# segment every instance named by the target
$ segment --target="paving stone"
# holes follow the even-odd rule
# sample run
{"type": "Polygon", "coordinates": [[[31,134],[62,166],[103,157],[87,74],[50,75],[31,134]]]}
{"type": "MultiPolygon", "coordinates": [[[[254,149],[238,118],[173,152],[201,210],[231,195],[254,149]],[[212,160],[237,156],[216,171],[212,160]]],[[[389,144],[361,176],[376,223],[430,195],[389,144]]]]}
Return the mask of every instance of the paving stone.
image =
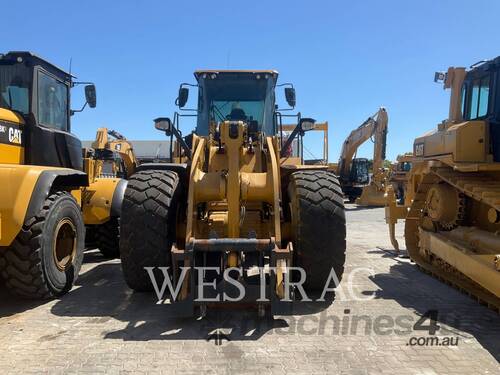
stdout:
{"type": "MultiPolygon", "coordinates": [[[[209,311],[206,320],[180,319],[173,317],[167,305],[157,306],[154,294],[134,294],[125,286],[118,261],[104,261],[97,252],[87,252],[82,273],[75,288],[60,300],[38,303],[15,300],[0,285],[0,373],[67,374],[138,374],[202,373],[213,374],[251,373],[258,374],[401,374],[498,374],[500,354],[500,316],[448,286],[421,272],[406,259],[392,257],[380,249],[390,248],[383,209],[358,209],[348,204],[348,242],[346,272],[334,303],[320,311],[308,310],[302,315],[259,321],[254,311],[209,311]],[[440,328],[434,337],[459,337],[458,346],[409,346],[410,337],[429,338],[428,331],[413,331],[413,325],[430,309],[437,309],[440,328]],[[226,336],[208,339],[218,327],[226,336]],[[369,268],[370,272],[359,272],[359,267],[369,268]]],[[[397,230],[401,236],[404,228],[399,224],[397,230]]]]}

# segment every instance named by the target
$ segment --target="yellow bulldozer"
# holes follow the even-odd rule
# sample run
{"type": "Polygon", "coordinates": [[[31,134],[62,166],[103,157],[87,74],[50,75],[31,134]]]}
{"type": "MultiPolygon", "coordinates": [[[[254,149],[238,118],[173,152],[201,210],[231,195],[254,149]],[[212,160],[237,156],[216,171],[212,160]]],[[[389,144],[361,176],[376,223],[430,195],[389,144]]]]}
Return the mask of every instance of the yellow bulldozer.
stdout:
{"type": "Polygon", "coordinates": [[[359,205],[368,206],[385,206],[385,187],[387,172],[384,167],[384,163],[386,156],[386,145],[388,126],[388,117],[386,109],[382,107],[372,116],[371,116],[358,127],[351,132],[344,142],[342,148],[338,164],[330,164],[331,168],[338,176],[345,196],[351,203],[355,202],[359,205]],[[372,170],[373,171],[371,177],[369,172],[370,166],[369,160],[365,158],[355,158],[356,154],[359,147],[369,139],[373,139],[374,146],[372,170]]]}
{"type": "Polygon", "coordinates": [[[45,298],[59,296],[70,290],[76,280],[82,264],[85,240],[85,224],[101,225],[120,215],[121,203],[125,187],[120,179],[109,179],[89,178],[87,172],[93,162],[82,157],[81,141],[71,133],[70,115],[83,110],[88,104],[92,109],[96,104],[95,86],[91,83],[85,86],[86,103],[80,110],[70,110],[70,89],[79,83],[69,74],[45,60],[29,52],[11,52],[0,55],[0,180],[2,187],[0,191],[0,272],[8,289],[15,294],[30,298],[45,298]]]}
{"type": "Polygon", "coordinates": [[[445,88],[451,89],[451,94],[448,119],[439,124],[435,130],[415,139],[407,186],[405,205],[398,205],[391,185],[388,189],[386,219],[389,225],[391,241],[396,250],[400,248],[395,236],[395,224],[399,218],[405,220],[405,241],[408,254],[423,270],[430,272],[498,309],[500,305],[500,100],[500,56],[493,60],[480,62],[467,69],[460,67],[450,67],[446,73],[440,72],[435,74],[435,82],[443,81],[445,88]]]}
{"type": "MultiPolygon", "coordinates": [[[[346,236],[344,207],[341,188],[336,176],[327,170],[328,165],[303,165],[298,147],[293,147],[295,141],[302,138],[307,131],[314,128],[314,120],[277,109],[275,98],[278,72],[271,70],[239,71],[201,70],[195,72],[198,91],[197,108],[185,109],[190,87],[182,83],[176,103],[185,112],[175,113],[174,120],[157,118],[154,125],[175,141],[169,164],[141,164],[130,180],[125,194],[121,219],[122,231],[120,246],[123,272],[128,286],[137,291],[153,290],[152,276],[166,279],[180,292],[169,299],[185,313],[191,315],[198,304],[202,310],[212,303],[257,304],[259,313],[286,311],[293,305],[294,291],[309,293],[322,290],[330,279],[341,278],[345,262],[346,236]],[[179,129],[180,118],[195,114],[197,123],[193,133],[183,137],[179,129]],[[283,118],[292,118],[297,125],[287,137],[282,136],[283,118]],[[159,267],[168,267],[172,272],[160,272],[159,267]]],[[[284,92],[290,110],[295,107],[295,89],[287,83],[284,92]]]]}

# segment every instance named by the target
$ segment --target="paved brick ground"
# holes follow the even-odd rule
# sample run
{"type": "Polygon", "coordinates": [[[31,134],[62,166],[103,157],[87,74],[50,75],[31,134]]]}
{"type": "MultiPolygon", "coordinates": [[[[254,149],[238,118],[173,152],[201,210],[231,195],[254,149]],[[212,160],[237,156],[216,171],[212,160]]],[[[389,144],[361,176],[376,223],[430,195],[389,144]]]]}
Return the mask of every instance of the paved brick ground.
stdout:
{"type": "Polygon", "coordinates": [[[403,374],[500,374],[500,319],[498,315],[451,288],[420,272],[405,259],[393,258],[377,247],[390,248],[382,209],[357,210],[354,206],[348,206],[348,266],[335,302],[327,308],[304,307],[301,314],[290,317],[277,317],[273,320],[257,320],[254,311],[226,312],[210,312],[204,320],[173,318],[167,306],[154,305],[154,295],[130,293],[122,279],[118,261],[103,261],[98,254],[89,253],[77,287],[61,300],[40,304],[15,301],[0,286],[0,373],[169,373],[173,372],[194,373],[333,373],[364,374],[396,373],[403,374]],[[423,314],[433,309],[438,311],[438,339],[452,338],[459,341],[456,346],[408,345],[412,339],[431,337],[426,330],[412,330],[413,326],[423,314]],[[370,267],[374,273],[371,277],[368,271],[353,273],[358,267],[370,267]],[[352,275],[352,294],[348,288],[348,276],[352,275]]]}

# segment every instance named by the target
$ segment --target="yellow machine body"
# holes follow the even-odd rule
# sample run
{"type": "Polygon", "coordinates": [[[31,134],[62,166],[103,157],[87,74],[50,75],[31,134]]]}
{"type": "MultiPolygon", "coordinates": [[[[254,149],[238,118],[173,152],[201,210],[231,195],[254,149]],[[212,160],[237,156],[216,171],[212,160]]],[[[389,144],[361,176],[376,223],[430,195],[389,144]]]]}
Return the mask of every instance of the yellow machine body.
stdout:
{"type": "Polygon", "coordinates": [[[118,178],[96,178],[90,182],[89,186],[82,189],[82,205],[84,221],[86,225],[96,225],[105,223],[113,216],[117,216],[117,214],[113,214],[113,198],[117,188],[122,180],[118,178]]]}
{"type": "MultiPolygon", "coordinates": [[[[0,191],[0,246],[9,246],[12,242],[19,232],[25,220],[30,200],[37,186],[37,182],[43,172],[72,172],[71,170],[63,168],[45,167],[37,166],[6,164],[0,164],[0,181],[6,181],[0,191]]],[[[78,202],[79,194],[77,190],[74,195],[78,202]]]]}
{"type": "Polygon", "coordinates": [[[23,140],[24,122],[23,118],[14,112],[6,109],[0,108],[0,163],[11,164],[24,164],[24,147],[23,140]]]}

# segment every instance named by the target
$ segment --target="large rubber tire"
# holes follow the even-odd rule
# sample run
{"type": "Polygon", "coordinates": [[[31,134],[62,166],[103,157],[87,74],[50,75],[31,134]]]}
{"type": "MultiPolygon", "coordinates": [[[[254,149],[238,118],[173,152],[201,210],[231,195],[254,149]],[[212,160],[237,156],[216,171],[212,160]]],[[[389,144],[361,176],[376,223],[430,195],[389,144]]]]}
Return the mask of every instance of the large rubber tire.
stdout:
{"type": "Polygon", "coordinates": [[[96,240],[96,244],[98,248],[102,255],[106,258],[112,259],[119,258],[120,256],[119,239],[120,241],[120,218],[111,218],[110,220],[103,224],[96,226],[95,231],[96,240]]]}
{"type": "MultiPolygon", "coordinates": [[[[171,260],[171,247],[175,238],[177,206],[180,192],[178,175],[171,171],[147,170],[134,174],[129,180],[122,205],[120,250],[123,273],[128,286],[135,291],[153,291],[153,285],[144,267],[163,267],[170,266],[171,260]]],[[[163,285],[163,274],[158,270],[155,274],[158,285],[163,285]]]]}
{"type": "Polygon", "coordinates": [[[299,171],[291,174],[288,189],[288,197],[290,202],[291,222],[291,232],[294,249],[294,266],[301,267],[305,270],[306,274],[305,290],[313,292],[323,290],[333,267],[339,282],[342,277],[344,269],[346,244],[346,227],[343,194],[337,178],[332,172],[317,171],[299,171]]]}
{"type": "Polygon", "coordinates": [[[33,217],[27,219],[13,243],[4,253],[0,253],[0,268],[7,287],[13,294],[32,299],[42,299],[58,297],[68,292],[76,280],[83,261],[85,238],[85,229],[80,208],[74,198],[68,192],[60,191],[52,194],[46,199],[41,210],[33,217]],[[54,249],[56,241],[57,232],[61,234],[65,231],[75,235],[75,239],[59,248],[72,254],[67,258],[61,256],[61,269],[57,265],[54,249]],[[64,258],[70,260],[65,264],[64,258]]]}

